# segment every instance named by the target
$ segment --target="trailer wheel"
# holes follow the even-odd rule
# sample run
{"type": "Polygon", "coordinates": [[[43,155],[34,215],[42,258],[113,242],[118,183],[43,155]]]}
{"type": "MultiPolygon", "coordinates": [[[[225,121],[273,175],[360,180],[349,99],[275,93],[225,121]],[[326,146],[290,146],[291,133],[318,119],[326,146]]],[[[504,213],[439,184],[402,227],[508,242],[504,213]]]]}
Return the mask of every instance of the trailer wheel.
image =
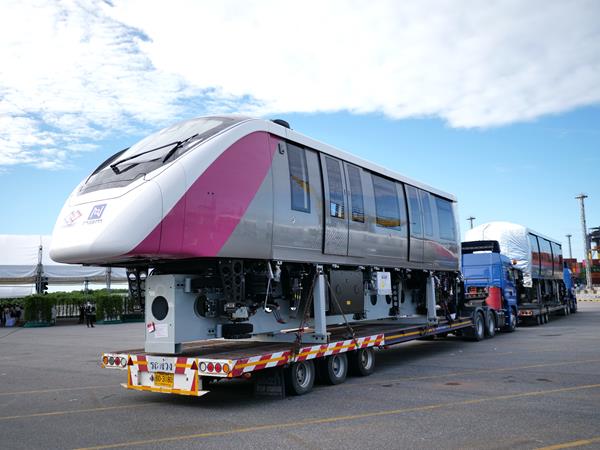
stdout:
{"type": "Polygon", "coordinates": [[[543,316],[540,312],[540,314],[536,316],[536,325],[538,325],[538,326],[543,324],[543,316]]]}
{"type": "Polygon", "coordinates": [[[571,313],[576,313],[577,311],[577,302],[572,302],[571,307],[571,313]]]}
{"type": "Polygon", "coordinates": [[[549,322],[549,313],[547,312],[545,312],[543,316],[543,323],[546,324],[549,322]]]}
{"type": "Polygon", "coordinates": [[[493,338],[495,336],[496,330],[496,323],[495,314],[492,310],[488,311],[486,319],[485,336],[489,338],[493,338]]]}
{"type": "Polygon", "coordinates": [[[286,383],[290,392],[294,395],[302,395],[311,391],[313,387],[315,379],[315,367],[312,360],[300,361],[292,364],[286,371],[286,383]]]}
{"type": "Polygon", "coordinates": [[[349,353],[349,368],[351,373],[358,376],[366,376],[370,375],[374,372],[375,362],[375,354],[373,348],[369,347],[368,348],[360,349],[349,353]]]}
{"type": "Polygon", "coordinates": [[[332,385],[342,384],[346,379],[348,370],[348,359],[346,353],[341,353],[339,354],[332,355],[319,362],[321,363],[320,371],[323,382],[332,385]]]}
{"type": "Polygon", "coordinates": [[[515,310],[511,308],[510,310],[509,323],[504,329],[504,331],[509,332],[514,332],[517,326],[517,314],[515,310]]]}

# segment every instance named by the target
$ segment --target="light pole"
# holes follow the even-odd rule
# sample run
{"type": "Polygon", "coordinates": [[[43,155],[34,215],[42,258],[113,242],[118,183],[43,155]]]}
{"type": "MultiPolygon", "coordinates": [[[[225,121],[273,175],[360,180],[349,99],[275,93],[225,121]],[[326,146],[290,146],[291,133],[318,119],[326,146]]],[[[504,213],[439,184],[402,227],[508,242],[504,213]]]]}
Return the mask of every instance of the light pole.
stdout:
{"type": "Polygon", "coordinates": [[[567,234],[566,236],[568,240],[569,258],[572,259],[572,254],[571,239],[572,235],[571,234],[567,234]]]}
{"type": "Polygon", "coordinates": [[[470,227],[472,230],[473,226],[473,222],[476,218],[472,216],[471,216],[466,219],[467,220],[470,222],[470,227]]]}
{"type": "Polygon", "coordinates": [[[584,247],[584,254],[586,262],[586,285],[587,289],[592,289],[592,277],[591,273],[592,269],[592,264],[586,225],[585,210],[584,199],[588,197],[588,196],[582,193],[576,197],[574,197],[580,201],[580,214],[584,247]]]}

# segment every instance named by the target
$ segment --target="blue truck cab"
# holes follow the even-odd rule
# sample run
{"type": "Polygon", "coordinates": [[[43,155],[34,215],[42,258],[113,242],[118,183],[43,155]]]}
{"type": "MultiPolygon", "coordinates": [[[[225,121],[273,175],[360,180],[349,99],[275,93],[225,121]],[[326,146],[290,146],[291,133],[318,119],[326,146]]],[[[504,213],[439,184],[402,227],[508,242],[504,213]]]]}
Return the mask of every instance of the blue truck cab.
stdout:
{"type": "Polygon", "coordinates": [[[517,294],[518,270],[514,268],[510,259],[501,253],[498,241],[474,241],[462,243],[462,270],[464,281],[465,305],[474,307],[480,305],[485,305],[494,310],[497,315],[497,326],[507,331],[513,331],[517,325],[518,309],[517,294]]]}

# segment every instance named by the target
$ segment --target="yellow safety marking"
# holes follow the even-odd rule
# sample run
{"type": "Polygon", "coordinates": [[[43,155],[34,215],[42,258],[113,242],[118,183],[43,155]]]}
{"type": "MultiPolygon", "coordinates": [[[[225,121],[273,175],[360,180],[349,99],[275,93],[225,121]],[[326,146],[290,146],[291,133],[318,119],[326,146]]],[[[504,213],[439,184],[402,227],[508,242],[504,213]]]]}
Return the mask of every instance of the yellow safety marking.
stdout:
{"type": "Polygon", "coordinates": [[[442,378],[449,377],[467,375],[483,374],[501,372],[508,372],[518,370],[568,365],[586,363],[595,363],[600,362],[600,359],[593,359],[589,360],[577,360],[564,362],[550,363],[544,363],[531,365],[510,367],[491,369],[483,369],[459,372],[453,372],[436,375],[413,377],[408,377],[396,379],[387,379],[371,382],[362,381],[355,383],[342,384],[337,388],[349,387],[356,388],[357,384],[364,385],[375,385],[383,383],[395,383],[405,381],[417,381],[442,378]]]}
{"type": "Polygon", "coordinates": [[[130,385],[132,386],[123,386],[129,389],[153,392],[170,394],[185,395],[192,395],[196,396],[198,392],[177,389],[163,388],[159,387],[145,386],[130,385]]]}
{"type": "MultiPolygon", "coordinates": [[[[391,340],[402,337],[405,337],[417,335],[421,335],[423,333],[420,331],[413,331],[415,332],[403,333],[399,334],[390,336],[385,336],[385,340],[391,340]]],[[[463,325],[471,324],[470,320],[448,326],[449,331],[450,330],[459,327],[463,325]]],[[[425,330],[425,333],[430,333],[436,330],[436,328],[429,328],[425,330]]]]}
{"type": "Polygon", "coordinates": [[[600,442],[600,437],[594,437],[596,438],[583,439],[549,446],[543,447],[538,448],[537,450],[557,450],[578,447],[585,446],[600,442]]]}
{"type": "Polygon", "coordinates": [[[132,405],[125,405],[95,408],[72,410],[54,411],[50,412],[27,414],[23,415],[5,416],[0,416],[0,421],[7,420],[11,420],[25,418],[45,417],[52,416],[58,416],[63,415],[83,413],[92,412],[99,412],[115,410],[126,409],[131,409],[140,407],[144,407],[151,406],[148,404],[136,404],[132,405]]]}
{"type": "Polygon", "coordinates": [[[392,410],[387,410],[344,416],[338,416],[294,422],[277,423],[266,425],[211,432],[134,441],[81,448],[77,450],[96,450],[129,447],[143,445],[155,445],[159,443],[223,436],[269,430],[292,428],[313,425],[335,423],[377,417],[392,416],[411,412],[430,411],[467,405],[535,396],[539,396],[572,391],[600,388],[600,383],[591,385],[585,385],[541,391],[535,391],[491,397],[484,397],[475,399],[436,404],[392,410]]]}
{"type": "Polygon", "coordinates": [[[238,364],[236,364],[234,368],[237,369],[244,368],[250,366],[260,365],[279,361],[286,360],[289,358],[289,354],[288,356],[283,356],[267,360],[250,362],[246,363],[238,364]]]}
{"type": "Polygon", "coordinates": [[[350,344],[341,346],[333,346],[329,348],[329,347],[325,349],[320,349],[308,351],[301,352],[296,356],[299,357],[309,356],[311,355],[321,353],[325,353],[329,351],[346,349],[353,348],[355,347],[354,342],[350,344]]]}
{"type": "Polygon", "coordinates": [[[100,389],[104,388],[115,387],[115,384],[109,385],[103,385],[80,387],[62,388],[58,388],[38,390],[21,391],[11,392],[4,392],[0,393],[0,396],[19,395],[39,394],[44,393],[51,393],[67,391],[72,391],[92,389],[100,389]]]}

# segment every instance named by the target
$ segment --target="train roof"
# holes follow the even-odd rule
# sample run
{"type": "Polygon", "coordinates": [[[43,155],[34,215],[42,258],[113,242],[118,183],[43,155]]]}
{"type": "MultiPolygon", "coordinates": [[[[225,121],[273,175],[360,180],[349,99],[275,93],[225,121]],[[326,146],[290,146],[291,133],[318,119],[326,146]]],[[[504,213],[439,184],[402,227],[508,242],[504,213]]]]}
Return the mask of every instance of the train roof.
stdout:
{"type": "Polygon", "coordinates": [[[504,221],[491,221],[478,226],[466,231],[465,237],[465,241],[474,241],[481,240],[480,237],[487,231],[491,231],[492,233],[502,231],[509,231],[512,233],[518,233],[524,236],[528,235],[529,233],[547,240],[562,247],[562,244],[558,241],[522,225],[504,221]]]}
{"type": "Polygon", "coordinates": [[[241,120],[235,125],[232,126],[235,128],[251,122],[258,121],[263,122],[265,131],[291,141],[295,142],[356,165],[374,172],[396,180],[419,188],[446,199],[456,202],[457,200],[454,195],[417,181],[369,161],[342,150],[309,137],[303,134],[268,120],[241,116],[230,116],[241,120]]]}

